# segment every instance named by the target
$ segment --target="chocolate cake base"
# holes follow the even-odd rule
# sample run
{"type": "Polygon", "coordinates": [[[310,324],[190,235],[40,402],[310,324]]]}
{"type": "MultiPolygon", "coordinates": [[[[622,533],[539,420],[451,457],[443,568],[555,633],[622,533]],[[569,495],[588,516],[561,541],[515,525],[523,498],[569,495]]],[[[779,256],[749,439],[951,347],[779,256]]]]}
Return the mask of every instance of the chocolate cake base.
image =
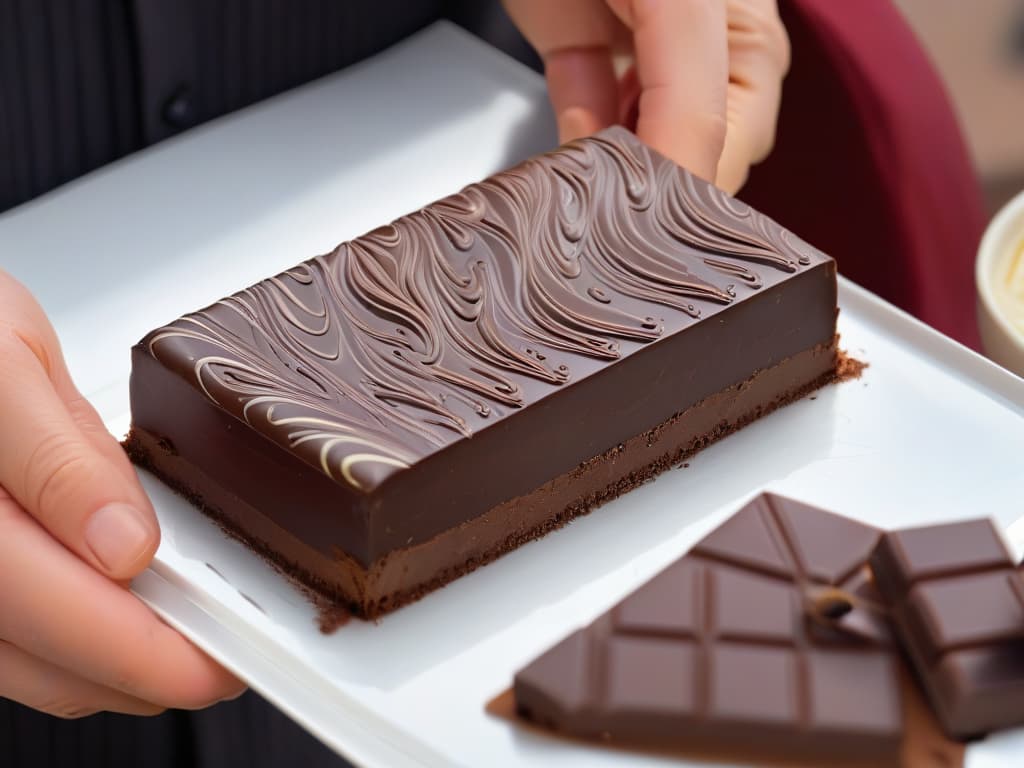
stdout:
{"type": "Polygon", "coordinates": [[[332,558],[303,543],[248,503],[211,480],[202,470],[179,456],[159,438],[134,426],[124,445],[133,462],[149,470],[288,576],[362,618],[373,618],[416,599],[632,489],[712,443],[764,415],[834,380],[841,367],[835,341],[797,354],[703,400],[652,429],[611,448],[524,495],[503,502],[483,514],[426,541],[390,551],[366,567],[340,550],[332,558]]]}

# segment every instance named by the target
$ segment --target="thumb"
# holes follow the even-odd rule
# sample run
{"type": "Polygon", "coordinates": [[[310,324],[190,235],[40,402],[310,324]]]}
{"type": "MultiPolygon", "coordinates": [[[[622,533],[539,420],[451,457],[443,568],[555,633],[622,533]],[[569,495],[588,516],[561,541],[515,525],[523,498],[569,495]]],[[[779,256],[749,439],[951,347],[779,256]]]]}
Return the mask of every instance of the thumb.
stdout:
{"type": "Polygon", "coordinates": [[[0,484],[23,508],[64,545],[102,573],[116,580],[129,580],[147,566],[159,544],[159,528],[150,503],[112,437],[105,433],[95,412],[78,404],[71,411],[54,386],[54,380],[70,382],[58,351],[49,350],[41,357],[14,329],[0,327],[0,484]]]}

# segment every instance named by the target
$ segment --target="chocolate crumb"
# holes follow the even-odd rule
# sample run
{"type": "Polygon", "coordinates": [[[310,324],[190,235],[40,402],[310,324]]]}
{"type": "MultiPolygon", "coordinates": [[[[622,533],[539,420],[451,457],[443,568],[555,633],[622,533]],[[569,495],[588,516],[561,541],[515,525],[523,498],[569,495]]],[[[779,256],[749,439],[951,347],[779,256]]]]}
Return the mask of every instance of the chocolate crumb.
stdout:
{"type": "Polygon", "coordinates": [[[850,356],[843,350],[839,350],[837,354],[837,364],[835,376],[835,382],[843,382],[860,378],[864,370],[869,364],[859,360],[850,356]]]}
{"type": "Polygon", "coordinates": [[[351,621],[352,614],[347,607],[319,596],[315,596],[313,602],[317,609],[317,623],[320,632],[325,635],[332,634],[351,621]]]}

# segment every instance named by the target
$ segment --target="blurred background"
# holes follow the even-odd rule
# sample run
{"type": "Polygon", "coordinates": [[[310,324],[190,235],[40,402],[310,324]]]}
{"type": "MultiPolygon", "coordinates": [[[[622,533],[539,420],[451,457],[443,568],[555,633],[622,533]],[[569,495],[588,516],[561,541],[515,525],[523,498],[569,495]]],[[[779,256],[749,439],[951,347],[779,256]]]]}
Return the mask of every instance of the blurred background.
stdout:
{"type": "Polygon", "coordinates": [[[1024,0],[895,0],[915,31],[945,81],[961,122],[974,164],[983,187],[989,214],[993,213],[1012,196],[1024,188],[1024,0]]]}

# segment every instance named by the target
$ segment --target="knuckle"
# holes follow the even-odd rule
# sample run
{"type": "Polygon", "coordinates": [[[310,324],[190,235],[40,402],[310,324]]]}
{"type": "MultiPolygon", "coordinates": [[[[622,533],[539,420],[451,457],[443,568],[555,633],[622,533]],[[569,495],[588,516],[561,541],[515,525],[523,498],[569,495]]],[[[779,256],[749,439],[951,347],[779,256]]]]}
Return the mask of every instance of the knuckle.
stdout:
{"type": "Polygon", "coordinates": [[[38,327],[30,323],[16,323],[6,319],[0,318],[0,360],[10,360],[23,366],[25,360],[31,360],[41,366],[48,377],[54,368],[53,361],[53,355],[48,340],[38,327]]]}
{"type": "Polygon", "coordinates": [[[783,74],[788,70],[791,52],[789,36],[780,16],[776,0],[730,0],[727,13],[728,19],[731,50],[734,44],[747,55],[753,54],[762,65],[768,65],[771,71],[783,74]]]}
{"type": "Polygon", "coordinates": [[[76,439],[55,431],[42,436],[29,454],[24,471],[24,484],[29,500],[33,505],[32,511],[45,514],[49,510],[56,510],[60,504],[76,498],[83,482],[89,475],[90,458],[87,449],[76,439]]]}
{"type": "Polygon", "coordinates": [[[52,667],[46,666],[36,671],[34,687],[38,696],[38,701],[29,703],[34,708],[61,719],[78,719],[99,712],[101,707],[83,700],[81,686],[67,680],[64,675],[52,667]]]}
{"type": "Polygon", "coordinates": [[[771,54],[776,63],[785,71],[788,67],[790,56],[790,40],[784,24],[779,14],[777,4],[773,2],[760,5],[752,11],[749,18],[749,23],[752,31],[760,42],[762,48],[771,54]]]}

